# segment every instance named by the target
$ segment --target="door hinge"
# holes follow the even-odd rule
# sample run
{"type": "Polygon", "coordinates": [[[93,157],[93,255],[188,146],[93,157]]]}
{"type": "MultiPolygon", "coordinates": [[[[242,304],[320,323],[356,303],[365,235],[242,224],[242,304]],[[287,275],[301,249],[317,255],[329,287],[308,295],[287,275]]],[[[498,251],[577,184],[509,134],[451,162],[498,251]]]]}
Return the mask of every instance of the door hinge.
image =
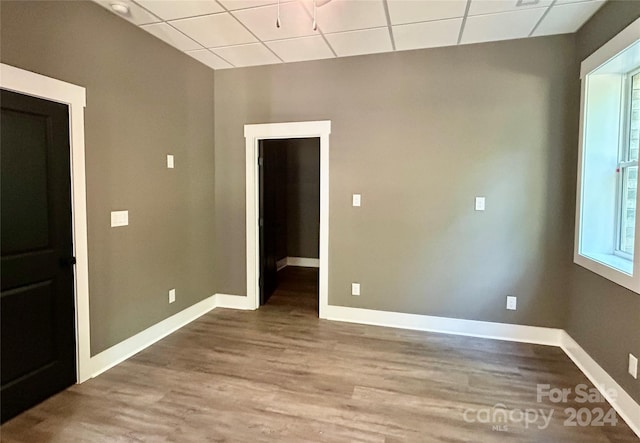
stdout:
{"type": "Polygon", "coordinates": [[[259,166],[263,166],[264,160],[263,162],[263,157],[259,157],[258,160],[258,162],[259,166]]]}
{"type": "Polygon", "coordinates": [[[261,276],[259,279],[259,287],[262,287],[263,285],[263,279],[261,276]]]}
{"type": "Polygon", "coordinates": [[[261,216],[259,219],[259,226],[262,227],[264,226],[264,220],[261,216]]]}

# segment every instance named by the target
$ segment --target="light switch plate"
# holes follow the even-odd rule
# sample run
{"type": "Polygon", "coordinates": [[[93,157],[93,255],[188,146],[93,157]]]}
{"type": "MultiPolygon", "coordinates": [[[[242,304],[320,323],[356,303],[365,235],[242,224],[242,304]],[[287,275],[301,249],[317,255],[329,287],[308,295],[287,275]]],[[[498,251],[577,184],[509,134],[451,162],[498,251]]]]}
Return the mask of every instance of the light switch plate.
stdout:
{"type": "Polygon", "coordinates": [[[516,310],[517,308],[517,297],[515,296],[507,296],[507,300],[506,309],[509,310],[516,310]]]}
{"type": "Polygon", "coordinates": [[[176,293],[175,289],[171,289],[169,292],[169,303],[171,303],[175,302],[176,293]]]}
{"type": "Polygon", "coordinates": [[[360,294],[360,284],[358,283],[352,283],[352,295],[355,296],[359,296],[360,294]]]}
{"type": "Polygon", "coordinates": [[[638,366],[638,358],[636,358],[633,354],[629,354],[629,358],[628,371],[631,376],[636,379],[637,379],[638,366]]]}
{"type": "Polygon", "coordinates": [[[171,168],[170,169],[174,168],[174,156],[170,154],[168,155],[167,156],[167,168],[171,168]]]}
{"type": "Polygon", "coordinates": [[[475,200],[475,210],[478,211],[484,211],[485,209],[485,197],[476,197],[475,200]]]}
{"type": "Polygon", "coordinates": [[[112,211],[111,214],[111,227],[127,226],[128,224],[128,211],[112,211]]]}
{"type": "Polygon", "coordinates": [[[361,205],[361,195],[359,194],[353,194],[352,203],[353,206],[356,207],[360,207],[361,205]]]}

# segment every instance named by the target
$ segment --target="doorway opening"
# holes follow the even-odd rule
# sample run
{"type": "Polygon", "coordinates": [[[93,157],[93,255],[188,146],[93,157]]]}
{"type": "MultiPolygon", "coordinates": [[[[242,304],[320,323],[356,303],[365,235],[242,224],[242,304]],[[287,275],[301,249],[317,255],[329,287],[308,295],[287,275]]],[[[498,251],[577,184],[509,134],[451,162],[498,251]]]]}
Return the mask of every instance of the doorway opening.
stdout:
{"type": "Polygon", "coordinates": [[[308,309],[318,315],[318,285],[320,218],[320,138],[271,139],[259,140],[259,192],[260,306],[267,304],[273,294],[277,300],[272,303],[283,304],[308,309]]]}
{"type": "MultiPolygon", "coordinates": [[[[248,305],[257,310],[261,304],[261,279],[269,278],[268,273],[273,271],[261,271],[262,263],[269,261],[268,269],[274,269],[277,276],[278,260],[276,252],[270,260],[265,257],[261,260],[261,238],[272,242],[275,237],[261,236],[260,215],[261,191],[262,191],[259,161],[261,146],[264,153],[265,146],[278,140],[289,139],[312,139],[319,145],[319,215],[317,272],[318,300],[318,316],[325,319],[328,302],[328,270],[329,266],[328,251],[329,217],[329,137],[331,126],[331,121],[317,121],[311,122],[276,123],[268,124],[245,125],[246,151],[246,216],[247,258],[247,291],[248,305]]],[[[310,265],[309,261],[296,262],[296,259],[311,259],[308,257],[290,257],[290,266],[297,264],[310,265]]],[[[263,285],[272,285],[274,283],[263,281],[263,285]]],[[[284,264],[280,258],[280,267],[284,264]]],[[[304,143],[300,147],[304,147],[304,143]]]]}

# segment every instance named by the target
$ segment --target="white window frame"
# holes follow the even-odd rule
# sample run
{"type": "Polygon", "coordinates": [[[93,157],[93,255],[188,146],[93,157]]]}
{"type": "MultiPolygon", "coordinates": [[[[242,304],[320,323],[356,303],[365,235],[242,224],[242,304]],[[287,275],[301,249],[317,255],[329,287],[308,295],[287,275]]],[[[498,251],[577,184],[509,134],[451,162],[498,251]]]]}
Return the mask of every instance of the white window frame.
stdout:
{"type": "Polygon", "coordinates": [[[631,106],[633,101],[631,95],[633,92],[633,77],[640,74],[640,68],[639,68],[625,75],[624,96],[622,99],[625,115],[621,122],[622,142],[620,148],[618,167],[620,172],[618,175],[618,189],[616,213],[616,247],[614,254],[625,259],[629,260],[633,259],[632,255],[627,252],[622,250],[622,220],[623,222],[622,205],[625,191],[624,186],[624,169],[631,167],[638,167],[638,160],[629,161],[629,155],[631,136],[631,106]]]}
{"type": "Polygon", "coordinates": [[[636,75],[640,74],[640,68],[639,68],[625,75],[623,90],[622,107],[625,114],[621,122],[621,132],[622,136],[620,139],[618,166],[619,170],[617,187],[616,206],[616,234],[614,254],[620,257],[628,260],[632,260],[632,255],[621,249],[623,235],[622,231],[623,219],[623,202],[625,193],[624,184],[624,169],[631,167],[638,167],[638,160],[630,161],[629,156],[631,132],[630,119],[631,121],[632,91],[633,82],[632,78],[636,75]]]}
{"type": "MultiPolygon", "coordinates": [[[[581,84],[580,125],[576,205],[576,215],[574,253],[574,262],[579,265],[639,294],[640,292],[640,218],[638,216],[635,228],[635,240],[632,271],[631,275],[580,253],[582,214],[582,203],[584,164],[585,132],[585,113],[587,85],[587,76],[614,57],[640,40],[640,19],[637,19],[581,63],[581,84]]],[[[616,215],[616,249],[620,247],[619,236],[619,215],[616,215]]],[[[638,192],[636,198],[636,208],[638,208],[638,192]]]]}

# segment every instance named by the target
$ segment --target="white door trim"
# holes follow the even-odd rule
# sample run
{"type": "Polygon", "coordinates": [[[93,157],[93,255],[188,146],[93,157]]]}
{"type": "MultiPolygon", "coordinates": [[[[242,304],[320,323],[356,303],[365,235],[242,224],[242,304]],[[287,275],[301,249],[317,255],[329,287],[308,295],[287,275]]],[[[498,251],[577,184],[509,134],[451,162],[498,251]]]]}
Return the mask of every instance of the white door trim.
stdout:
{"type": "Polygon", "coordinates": [[[89,293],[86,201],[84,111],[86,104],[86,89],[82,87],[4,64],[0,62],[0,88],[65,104],[69,107],[72,202],[73,246],[76,259],[74,278],[76,329],[76,350],[77,382],[81,383],[91,377],[90,354],[89,293]]]}
{"type": "Polygon", "coordinates": [[[310,138],[315,137],[320,138],[320,240],[319,257],[320,261],[319,280],[319,318],[325,318],[328,304],[328,269],[329,221],[329,136],[331,132],[331,121],[299,122],[256,124],[244,125],[244,131],[246,146],[246,242],[247,264],[247,297],[250,305],[256,310],[259,306],[259,197],[258,142],[263,139],[310,138]]]}

